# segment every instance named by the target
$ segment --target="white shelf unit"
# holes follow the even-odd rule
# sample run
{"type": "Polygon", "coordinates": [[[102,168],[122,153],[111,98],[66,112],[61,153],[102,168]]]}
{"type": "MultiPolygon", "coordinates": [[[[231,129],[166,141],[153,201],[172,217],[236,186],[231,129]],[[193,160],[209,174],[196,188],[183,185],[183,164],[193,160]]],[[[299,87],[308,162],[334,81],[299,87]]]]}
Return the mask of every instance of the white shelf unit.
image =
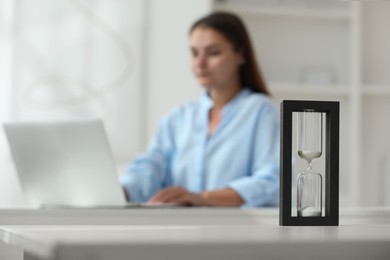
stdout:
{"type": "Polygon", "coordinates": [[[319,0],[214,0],[212,9],[231,11],[241,16],[248,27],[264,74],[273,95],[278,102],[285,99],[316,100],[335,100],[340,102],[340,204],[344,206],[390,205],[390,192],[386,192],[386,185],[390,188],[390,152],[386,152],[390,146],[390,117],[386,114],[390,113],[390,19],[390,1],[361,1],[319,0]]]}
{"type": "Polygon", "coordinates": [[[390,29],[390,1],[376,1],[374,2],[362,2],[362,37],[361,41],[362,45],[362,71],[361,76],[362,88],[362,133],[363,146],[362,155],[362,176],[364,176],[364,197],[362,198],[367,205],[373,201],[379,205],[390,205],[390,163],[390,115],[390,29]]]}

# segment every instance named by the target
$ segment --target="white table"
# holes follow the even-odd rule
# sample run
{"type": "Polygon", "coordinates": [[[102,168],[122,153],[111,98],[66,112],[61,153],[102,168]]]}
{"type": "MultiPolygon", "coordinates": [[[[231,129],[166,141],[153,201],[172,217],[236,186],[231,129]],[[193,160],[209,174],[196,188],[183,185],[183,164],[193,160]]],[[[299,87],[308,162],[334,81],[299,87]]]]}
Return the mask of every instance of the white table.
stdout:
{"type": "MultiPolygon", "coordinates": [[[[133,209],[61,209],[52,208],[48,209],[26,208],[0,209],[0,225],[172,225],[192,225],[237,224],[247,225],[258,224],[263,224],[278,225],[279,221],[278,208],[249,209],[223,208],[189,208],[147,209],[143,208],[133,209]]],[[[340,208],[340,225],[361,224],[390,224],[390,208],[340,208]]]]}
{"type": "Polygon", "coordinates": [[[159,208],[103,209],[61,209],[57,208],[43,209],[26,208],[12,209],[0,209],[0,225],[172,225],[187,225],[191,224],[200,225],[227,224],[278,224],[278,209],[274,208],[262,209],[213,208],[197,208],[185,207],[183,208],[169,208],[163,209],[159,208]]]}
{"type": "MultiPolygon", "coordinates": [[[[50,210],[43,213],[39,210],[30,212],[33,217],[21,223],[8,223],[0,228],[0,240],[25,251],[25,259],[54,259],[58,260],[99,259],[121,260],[126,259],[282,259],[388,259],[390,255],[390,209],[376,209],[346,209],[340,211],[340,227],[279,227],[277,210],[200,209],[189,209],[117,210],[50,210]],[[33,225],[42,217],[44,213],[46,219],[51,219],[50,225],[33,225]],[[88,224],[82,223],[88,219],[95,219],[88,224]],[[78,218],[82,225],[74,225],[78,218]],[[117,219],[120,223],[109,222],[117,219]],[[67,220],[68,222],[56,223],[67,220]]],[[[8,221],[12,222],[10,217],[22,211],[0,211],[0,215],[4,219],[4,212],[8,213],[8,221]]]]}

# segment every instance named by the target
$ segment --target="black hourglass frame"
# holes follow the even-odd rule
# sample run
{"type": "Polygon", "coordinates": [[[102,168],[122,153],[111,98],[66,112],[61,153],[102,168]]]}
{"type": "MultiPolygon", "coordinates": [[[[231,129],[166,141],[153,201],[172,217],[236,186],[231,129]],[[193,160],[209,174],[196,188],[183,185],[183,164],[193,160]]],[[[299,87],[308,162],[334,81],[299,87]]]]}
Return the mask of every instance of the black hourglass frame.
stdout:
{"type": "Polygon", "coordinates": [[[339,222],[339,102],[333,101],[312,101],[290,100],[284,100],[281,104],[281,113],[280,166],[280,194],[279,217],[279,224],[282,226],[338,226],[339,222]],[[326,113],[325,148],[325,216],[317,217],[304,217],[292,216],[292,123],[292,118],[293,112],[302,112],[308,109],[312,109],[317,112],[326,113]]]}

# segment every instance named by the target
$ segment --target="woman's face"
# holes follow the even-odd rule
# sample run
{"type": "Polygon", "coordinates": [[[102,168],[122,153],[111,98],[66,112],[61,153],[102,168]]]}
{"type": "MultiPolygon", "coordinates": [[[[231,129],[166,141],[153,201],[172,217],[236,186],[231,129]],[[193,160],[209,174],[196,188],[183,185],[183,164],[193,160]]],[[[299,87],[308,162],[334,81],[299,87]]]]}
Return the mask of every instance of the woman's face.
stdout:
{"type": "Polygon", "coordinates": [[[191,63],[192,70],[197,79],[200,84],[208,89],[214,88],[217,89],[221,89],[233,86],[235,84],[239,84],[239,68],[243,63],[244,60],[240,52],[236,51],[230,41],[229,41],[220,33],[212,28],[204,27],[197,27],[192,32],[190,36],[190,40],[192,56],[191,63]]]}

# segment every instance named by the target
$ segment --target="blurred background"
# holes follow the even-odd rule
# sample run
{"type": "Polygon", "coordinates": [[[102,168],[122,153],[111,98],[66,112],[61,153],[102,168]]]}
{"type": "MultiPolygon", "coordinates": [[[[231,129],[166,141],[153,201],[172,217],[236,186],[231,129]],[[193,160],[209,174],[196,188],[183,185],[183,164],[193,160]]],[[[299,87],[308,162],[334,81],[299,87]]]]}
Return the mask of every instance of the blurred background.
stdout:
{"type": "MultiPolygon", "coordinates": [[[[139,153],[145,149],[161,117],[175,106],[196,99],[203,93],[191,73],[189,65],[190,56],[187,30],[196,19],[214,10],[228,10],[240,15],[248,27],[266,80],[276,102],[286,99],[337,100],[341,105],[340,140],[340,202],[342,206],[390,206],[390,117],[390,24],[390,1],[294,0],[198,0],[194,1],[168,0],[161,1],[153,0],[0,0],[0,122],[30,120],[74,119],[96,117],[103,118],[118,168],[118,175],[123,174],[128,163],[139,153]]],[[[2,127],[0,133],[0,207],[24,205],[24,200],[2,127]]]]}

